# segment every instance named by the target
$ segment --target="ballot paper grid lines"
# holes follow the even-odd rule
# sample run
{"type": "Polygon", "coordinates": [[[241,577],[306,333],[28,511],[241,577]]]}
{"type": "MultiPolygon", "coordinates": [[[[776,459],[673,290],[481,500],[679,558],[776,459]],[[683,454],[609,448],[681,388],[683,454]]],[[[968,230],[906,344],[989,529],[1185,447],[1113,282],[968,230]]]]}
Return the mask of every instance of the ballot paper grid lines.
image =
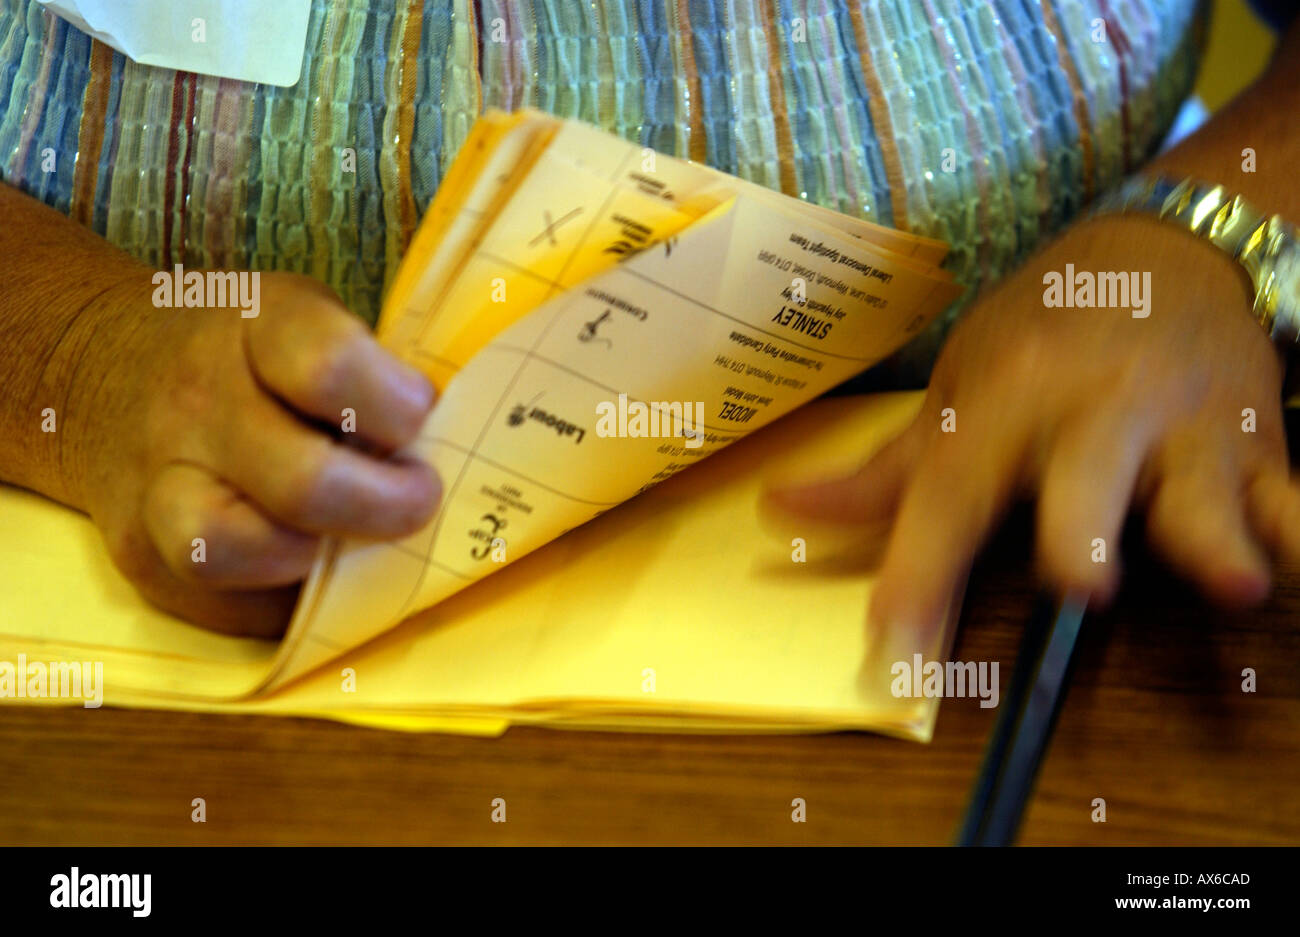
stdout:
{"type": "MultiPolygon", "coordinates": [[[[620,271],[637,278],[715,315],[737,323],[749,329],[799,349],[816,353],[823,357],[862,362],[868,364],[877,359],[871,358],[838,354],[794,341],[787,336],[760,328],[747,321],[726,313],[680,291],[642,272],[627,266],[619,266],[620,271]]],[[[512,267],[520,272],[530,276],[554,290],[563,291],[568,287],[537,274],[530,270],[483,250],[475,250],[476,255],[493,262],[512,267]]]]}
{"type": "Polygon", "coordinates": [[[875,358],[839,354],[815,347],[801,344],[787,337],[754,325],[747,321],[728,314],[658,281],[646,274],[629,267],[622,267],[621,271],[659,288],[706,311],[739,324],[751,330],[804,351],[812,352],[822,357],[859,362],[865,366],[876,360],[875,358]]]}
{"type": "MultiPolygon", "coordinates": [[[[572,368],[542,354],[532,354],[531,359],[547,364],[616,397],[623,392],[612,386],[604,384],[572,368]]],[[[440,363],[453,371],[459,371],[459,365],[452,360],[421,350],[415,350],[415,356],[440,363]]],[[[744,437],[745,432],[701,422],[700,426],[718,435],[730,436],[734,440],[744,437]]],[[[494,342],[489,346],[492,350],[513,352],[525,357],[530,355],[528,349],[502,342],[494,342]]],[[[626,393],[628,403],[639,402],[659,413],[666,412],[661,401],[647,401],[626,393]]],[[[498,467],[532,481],[504,464],[491,463],[498,467]]],[[[594,504],[616,504],[622,502],[603,502],[589,501],[594,504]]],[[[462,446],[453,446],[467,453],[468,449],[462,446]]],[[[585,499],[566,495],[574,500],[581,501],[585,499]]],[[[484,461],[491,462],[484,457],[478,456],[484,461]]],[[[423,440],[431,437],[416,437],[423,440]]]]}
{"type": "MultiPolygon", "coordinates": [[[[444,504],[455,495],[471,466],[476,462],[482,462],[532,484],[538,484],[514,467],[484,457],[478,451],[528,364],[533,361],[560,370],[592,386],[613,394],[619,391],[537,352],[566,310],[559,308],[528,349],[494,341],[479,352],[489,349],[513,351],[520,356],[511,378],[471,447],[455,446],[467,456],[445,498],[444,504]]],[[[542,284],[547,290],[538,308],[568,289],[563,283],[563,277],[598,225],[608,218],[610,206],[619,193],[619,180],[628,161],[634,154],[629,152],[609,179],[614,184],[598,211],[591,215],[581,235],[570,247],[556,280],[481,247],[483,236],[475,239],[472,256],[516,271],[542,284]]],[[[629,266],[617,268],[703,311],[728,320],[789,347],[843,360],[870,364],[875,358],[838,354],[805,345],[713,307],[629,266]]],[[[440,510],[425,548],[424,563],[407,598],[402,604],[399,618],[405,616],[423,584],[429,565],[450,569],[432,557],[440,535],[445,512],[440,510]]],[[[419,313],[424,321],[416,333],[421,337],[429,332],[441,306],[435,303],[419,313]]],[[[418,337],[413,350],[418,356],[440,361],[458,372],[460,365],[420,348],[418,337]]],[[[563,221],[580,213],[580,209],[573,209],[557,218],[545,217],[546,227],[540,238],[563,221]]],[[[732,437],[718,449],[746,435],[729,429],[702,424],[709,431],[732,437]]],[[[541,486],[552,493],[578,503],[601,504],[546,486],[541,486]]],[[[606,506],[616,506],[618,502],[609,502],[606,506]]]]}
{"type": "MultiPolygon", "coordinates": [[[[446,512],[440,506],[423,552],[414,549],[402,542],[381,542],[374,545],[381,549],[388,549],[417,561],[421,565],[411,589],[396,615],[396,621],[405,618],[424,581],[430,567],[435,567],[467,582],[473,582],[475,578],[435,559],[433,554],[446,512]]],[[[442,502],[444,507],[459,488],[470,466],[478,459],[522,478],[522,474],[479,456],[477,451],[527,361],[524,357],[489,419],[485,423],[474,446],[469,450],[456,446],[467,454],[453,484],[445,493],[442,502]]],[[[409,340],[415,351],[424,352],[419,346],[441,307],[436,301],[425,308],[406,308],[406,316],[417,316],[421,321],[409,340]]],[[[604,203],[566,259],[562,269],[567,269],[585,242],[589,233],[607,213],[610,201],[618,194],[618,188],[616,184],[611,190],[604,203]]],[[[336,649],[336,644],[320,637],[318,628],[308,626],[298,631],[296,639],[286,655],[282,670],[296,653],[298,644],[304,636],[327,648],[336,649]]],[[[459,207],[458,213],[481,218],[487,216],[487,211],[466,204],[459,207]]],[[[614,183],[633,153],[630,149],[610,180],[614,183]]],[[[509,180],[503,175],[497,178],[498,189],[488,197],[489,203],[509,180]]],[[[330,566],[345,546],[342,542],[333,544],[330,566]]],[[[547,299],[559,289],[557,285],[542,278],[548,287],[547,299]]],[[[478,248],[482,236],[473,238],[473,247],[478,248]]],[[[315,619],[315,610],[309,618],[315,619]]],[[[563,497],[568,497],[559,492],[554,492],[563,497]]]]}
{"type": "MultiPolygon", "coordinates": [[[[617,506],[622,501],[601,501],[577,497],[534,479],[501,462],[473,452],[470,448],[442,436],[420,436],[419,440],[457,450],[472,458],[512,475],[540,489],[578,503],[605,508],[617,506]]],[[[407,548],[405,552],[414,552],[407,548]]]]}
{"type": "MultiPolygon", "coordinates": [[[[489,415],[483,424],[473,445],[462,463],[452,484],[443,495],[443,506],[453,500],[471,466],[479,459],[478,451],[535,351],[547,337],[564,310],[559,309],[539,333],[528,356],[522,357],[489,415]]],[[[629,161],[636,155],[634,150],[629,149],[610,176],[611,188],[569,251],[560,269],[559,278],[568,270],[599,223],[606,219],[611,205],[620,192],[618,181],[629,161]]],[[[433,550],[438,541],[447,512],[440,507],[433,523],[424,558],[424,562],[407,597],[402,603],[397,614],[398,621],[406,617],[423,584],[429,568],[433,563],[433,550]]],[[[548,280],[544,303],[563,290],[559,283],[548,280]]],[[[437,306],[427,310],[426,329],[436,315],[437,306]]],[[[480,239],[475,239],[474,253],[478,254],[480,239]]]]}
{"type": "MultiPolygon", "coordinates": [[[[603,508],[597,514],[621,502],[594,502],[538,483],[515,468],[484,456],[479,451],[526,369],[533,360],[611,394],[617,391],[538,352],[567,310],[562,304],[537,335],[530,348],[489,342],[483,349],[512,352],[519,356],[511,376],[469,449],[445,439],[421,437],[423,443],[448,445],[465,455],[442,504],[451,503],[476,464],[486,465],[570,501],[603,508]]],[[[609,177],[610,187],[597,211],[583,219],[585,226],[566,252],[554,279],[484,248],[483,242],[493,235],[492,225],[478,231],[466,256],[521,273],[546,288],[536,309],[568,290],[562,281],[598,227],[607,221],[621,189],[620,180],[629,161],[635,157],[635,151],[627,151],[609,177]]],[[[423,553],[407,544],[381,543],[420,563],[411,588],[397,610],[395,621],[405,618],[420,594],[432,566],[469,582],[475,579],[434,558],[448,512],[440,509],[423,544],[423,553]]],[[[616,268],[698,309],[730,321],[788,347],[866,365],[876,358],[838,354],[813,348],[726,313],[626,265],[616,268]]],[[[407,316],[424,320],[409,332],[412,351],[420,357],[441,362],[455,374],[463,366],[425,350],[424,341],[445,305],[435,302],[422,309],[406,309],[407,316]]],[[[553,245],[556,226],[584,214],[581,206],[555,217],[549,212],[544,212],[545,227],[533,242],[550,234],[553,245]]],[[[733,437],[716,448],[720,449],[747,434],[705,425],[711,432],[733,437]]],[[[472,217],[485,217],[487,212],[462,206],[472,217]]],[[[333,642],[321,641],[322,646],[334,647],[333,642]]],[[[940,285],[934,282],[929,296],[940,285]]],[[[305,632],[317,638],[313,628],[305,632]]]]}

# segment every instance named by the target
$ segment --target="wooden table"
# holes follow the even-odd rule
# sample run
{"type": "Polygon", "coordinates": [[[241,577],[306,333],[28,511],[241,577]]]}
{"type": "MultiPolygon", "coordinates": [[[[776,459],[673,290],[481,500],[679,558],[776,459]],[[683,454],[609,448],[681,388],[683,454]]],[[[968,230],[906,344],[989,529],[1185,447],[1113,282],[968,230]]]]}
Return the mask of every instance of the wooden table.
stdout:
{"type": "MultiPolygon", "coordinates": [[[[860,734],[793,737],[663,736],[515,729],[496,740],[389,733],[312,720],[129,711],[0,707],[0,843],[86,844],[255,843],[949,843],[960,819],[996,710],[981,710],[975,698],[944,701],[933,743],[926,746],[860,734]],[[807,823],[791,823],[791,801],[800,796],[807,803],[807,823]],[[507,823],[490,822],[492,799],[507,801],[507,823]],[[207,822],[190,821],[194,797],[206,799],[207,822]]],[[[1086,620],[1076,675],[1022,833],[1022,842],[1040,844],[1300,844],[1300,569],[1283,570],[1269,605],[1247,613],[1216,613],[1144,557],[1132,531],[1126,555],[1138,554],[1116,607],[1086,620]],[[1243,694],[1241,671],[1256,670],[1258,692],[1243,694]],[[1106,823],[1092,822],[1094,797],[1106,801],[1106,823]]],[[[974,573],[954,656],[957,660],[999,660],[1005,689],[1033,594],[1027,542],[1031,527],[1023,511],[1012,518],[974,573]]]]}

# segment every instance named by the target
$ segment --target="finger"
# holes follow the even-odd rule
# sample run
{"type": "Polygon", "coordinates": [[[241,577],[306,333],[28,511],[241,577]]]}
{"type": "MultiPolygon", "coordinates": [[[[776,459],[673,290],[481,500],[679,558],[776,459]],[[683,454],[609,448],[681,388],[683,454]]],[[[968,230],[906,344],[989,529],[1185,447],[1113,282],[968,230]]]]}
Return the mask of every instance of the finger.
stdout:
{"type": "Polygon", "coordinates": [[[163,468],[145,494],[144,523],[163,562],[182,581],[222,589],[268,588],[301,581],[311,569],[319,539],[273,522],[241,494],[203,468],[188,463],[173,463],[163,468]]]}
{"type": "Polygon", "coordinates": [[[1147,536],[1153,547],[1181,574],[1199,585],[1210,598],[1225,605],[1245,605],[1264,599],[1271,580],[1267,558],[1248,528],[1236,473],[1227,466],[1204,460],[1183,463],[1161,475],[1147,512],[1147,536]]]}
{"type": "Polygon", "coordinates": [[[115,564],[147,600],[164,611],[212,631],[233,636],[276,639],[282,636],[293,612],[299,590],[298,585],[265,590],[226,590],[199,588],[173,574],[158,554],[146,530],[137,535],[122,537],[106,544],[115,564]]]}
{"type": "Polygon", "coordinates": [[[441,485],[431,467],[417,460],[395,456],[381,461],[309,429],[268,399],[252,400],[245,407],[253,412],[240,417],[240,425],[226,427],[224,437],[239,441],[212,455],[220,475],[246,494],[278,522],[308,533],[392,540],[416,532],[433,514],[441,495],[441,485]]]}
{"type": "Polygon", "coordinates": [[[362,323],[328,291],[320,287],[292,290],[266,314],[248,321],[245,349],[253,372],[268,390],[301,414],[343,428],[353,427],[359,438],[388,449],[398,449],[416,437],[434,401],[434,390],[427,378],[383,349],[362,323]]]}
{"type": "Polygon", "coordinates": [[[887,444],[852,474],[842,477],[766,488],[762,495],[763,508],[773,514],[787,518],[824,523],[869,525],[891,520],[897,509],[908,476],[923,438],[916,423],[887,444]]]}
{"type": "Polygon", "coordinates": [[[1247,488],[1245,498],[1248,520],[1251,528],[1265,547],[1280,561],[1290,564],[1300,564],[1300,480],[1289,478],[1284,471],[1265,470],[1258,475],[1247,488]]]}
{"type": "Polygon", "coordinates": [[[1083,592],[1104,604],[1111,599],[1119,581],[1117,548],[1137,480],[1159,424],[1152,410],[1104,405],[1089,409],[1059,430],[1048,454],[1040,482],[1036,525],[1038,557],[1042,578],[1064,592],[1083,592]]]}
{"type": "Polygon", "coordinates": [[[967,427],[959,432],[934,434],[905,492],[871,600],[870,619],[887,660],[910,660],[913,653],[927,651],[932,645],[954,595],[970,567],[973,556],[1014,493],[1029,427],[1008,417],[1000,428],[968,419],[967,427]]]}
{"type": "Polygon", "coordinates": [[[801,539],[819,554],[868,567],[879,563],[914,457],[912,453],[922,435],[914,425],[890,442],[854,473],[844,477],[802,484],[766,488],[760,498],[759,512],[762,523],[771,534],[782,540],[801,539]]]}

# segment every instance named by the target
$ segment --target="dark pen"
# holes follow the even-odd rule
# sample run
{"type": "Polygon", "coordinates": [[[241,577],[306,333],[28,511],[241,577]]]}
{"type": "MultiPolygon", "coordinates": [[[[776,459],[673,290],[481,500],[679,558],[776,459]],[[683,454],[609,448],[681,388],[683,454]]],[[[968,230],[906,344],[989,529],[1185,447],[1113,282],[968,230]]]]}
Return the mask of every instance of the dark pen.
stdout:
{"type": "Polygon", "coordinates": [[[957,845],[1013,845],[1066,693],[1073,668],[1074,652],[1087,602],[1081,595],[1062,598],[1042,598],[1038,601],[1024,633],[1008,693],[1004,695],[1002,709],[992,733],[964,821],[957,838],[957,845]]]}

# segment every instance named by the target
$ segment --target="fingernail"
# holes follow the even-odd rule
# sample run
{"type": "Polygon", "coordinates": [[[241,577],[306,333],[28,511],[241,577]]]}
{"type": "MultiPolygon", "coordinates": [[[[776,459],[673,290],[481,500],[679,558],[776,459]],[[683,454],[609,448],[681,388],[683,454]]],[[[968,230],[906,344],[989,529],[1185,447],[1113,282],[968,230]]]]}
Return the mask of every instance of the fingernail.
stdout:
{"type": "Polygon", "coordinates": [[[1271,589],[1271,575],[1266,568],[1252,564],[1228,569],[1219,574],[1218,590],[1226,601],[1233,606],[1250,606],[1263,601],[1268,595],[1271,589]]]}
{"type": "Polygon", "coordinates": [[[396,524],[395,535],[409,535],[421,530],[428,522],[436,511],[442,499],[443,491],[442,481],[433,466],[419,459],[403,459],[398,462],[411,473],[407,479],[407,488],[403,495],[404,504],[396,524]]]}
{"type": "Polygon", "coordinates": [[[900,661],[911,663],[916,654],[923,654],[929,649],[925,647],[927,634],[925,630],[904,622],[893,622],[878,635],[879,655],[891,665],[900,661]]]}
{"type": "Polygon", "coordinates": [[[900,674],[909,674],[924,666],[921,631],[900,621],[878,629],[868,637],[866,657],[861,671],[863,692],[878,706],[895,707],[915,704],[911,690],[913,682],[910,678],[902,681],[903,693],[898,693],[900,674]]]}
{"type": "Polygon", "coordinates": [[[889,659],[890,663],[901,661],[911,662],[914,654],[931,652],[937,628],[926,620],[924,615],[918,617],[914,611],[899,607],[900,603],[880,603],[872,600],[869,609],[869,626],[873,632],[873,639],[868,648],[889,659]]]}
{"type": "Polygon", "coordinates": [[[433,385],[423,373],[407,365],[402,365],[399,378],[399,394],[413,406],[423,412],[428,411],[433,404],[436,396],[436,391],[433,385]]]}
{"type": "Polygon", "coordinates": [[[784,533],[787,528],[792,528],[798,525],[798,519],[790,509],[787,503],[776,489],[762,488],[758,500],[758,512],[760,521],[763,526],[775,533],[784,533]]]}

